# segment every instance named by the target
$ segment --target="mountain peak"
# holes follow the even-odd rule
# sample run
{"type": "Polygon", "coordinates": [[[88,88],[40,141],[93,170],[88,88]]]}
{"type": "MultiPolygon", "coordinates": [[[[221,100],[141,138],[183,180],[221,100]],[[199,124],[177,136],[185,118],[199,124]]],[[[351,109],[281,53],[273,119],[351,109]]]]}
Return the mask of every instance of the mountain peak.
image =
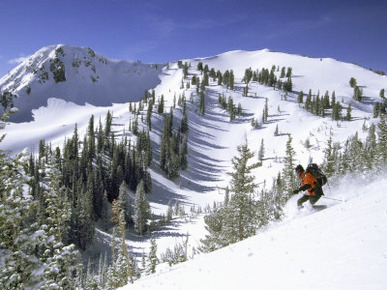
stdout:
{"type": "Polygon", "coordinates": [[[13,121],[29,121],[33,119],[32,110],[46,105],[49,97],[59,98],[79,104],[89,103],[95,105],[102,106],[131,101],[137,101],[142,97],[145,90],[155,87],[159,82],[159,75],[161,71],[158,66],[126,61],[112,61],[88,47],[79,47],[62,44],[57,44],[44,47],[40,49],[21,63],[14,69],[0,80],[0,93],[6,92],[14,96],[12,104],[19,109],[19,113],[13,116],[13,121]]]}

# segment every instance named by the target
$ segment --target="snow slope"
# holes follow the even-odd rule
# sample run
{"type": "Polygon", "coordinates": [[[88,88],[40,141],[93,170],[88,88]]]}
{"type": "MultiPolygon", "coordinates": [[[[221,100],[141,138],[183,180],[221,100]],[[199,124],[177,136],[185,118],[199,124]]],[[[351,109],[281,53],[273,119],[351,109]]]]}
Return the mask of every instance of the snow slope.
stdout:
{"type": "MultiPolygon", "coordinates": [[[[338,202],[334,205],[331,201],[328,209],[317,212],[305,209],[280,224],[272,226],[253,237],[209,254],[198,256],[192,260],[160,271],[155,274],[136,281],[122,289],[180,289],[184,290],[197,289],[385,289],[387,284],[387,196],[384,191],[387,186],[387,177],[379,177],[368,184],[355,184],[349,179],[333,190],[346,193],[349,199],[344,203],[338,202]]],[[[322,199],[318,204],[322,204],[328,200],[322,199]]],[[[291,208],[295,205],[290,200],[291,208]]]]}
{"type": "MultiPolygon", "coordinates": [[[[387,78],[355,65],[343,63],[332,59],[319,59],[262,50],[258,51],[234,51],[207,58],[182,60],[191,64],[188,77],[182,89],[183,72],[174,62],[152,73],[145,69],[134,81],[144,85],[148,72],[152,75],[151,88],[155,89],[157,99],[164,94],[168,113],[176,98],[183,95],[188,99],[187,108],[189,122],[188,167],[177,181],[167,180],[157,165],[160,141],[163,127],[163,116],[153,112],[151,137],[154,150],[154,163],[150,169],[153,181],[152,193],[147,195],[153,213],[160,215],[166,214],[169,201],[177,201],[188,211],[193,206],[202,208],[224,198],[223,192],[218,188],[228,185],[231,160],[237,153],[236,148],[247,140],[251,150],[257,153],[263,139],[265,146],[265,156],[263,166],[254,170],[258,191],[265,187],[270,188],[273,180],[282,169],[288,133],[294,138],[292,145],[296,153],[295,161],[305,165],[310,161],[321,163],[327,141],[331,136],[334,142],[342,143],[357,132],[360,138],[366,138],[369,125],[377,122],[372,113],[374,101],[381,101],[379,95],[380,89],[387,88],[387,78]],[[306,94],[311,89],[315,94],[335,91],[337,100],[342,102],[344,109],[352,102],[352,122],[334,122],[329,117],[321,118],[308,113],[297,104],[297,92],[301,90],[306,94]],[[250,84],[249,97],[242,97],[242,91],[246,84],[242,82],[245,69],[250,67],[254,70],[265,68],[271,69],[274,64],[278,67],[292,67],[294,94],[289,94],[286,101],[283,92],[255,83],[250,84]],[[204,116],[199,115],[196,88],[186,86],[192,76],[201,74],[196,68],[199,61],[218,71],[233,70],[235,75],[235,90],[229,90],[211,81],[206,90],[206,112],[204,116]],[[235,105],[240,104],[245,114],[230,123],[228,113],[219,106],[218,96],[233,97],[235,105]],[[361,103],[352,101],[353,90],[349,85],[350,77],[355,77],[364,90],[365,101],[361,103]],[[251,128],[252,117],[260,122],[267,98],[269,113],[268,121],[257,129],[251,128]],[[277,125],[279,130],[279,136],[273,136],[277,125]]],[[[323,200],[332,208],[310,215],[310,211],[296,212],[291,200],[287,212],[288,219],[281,225],[274,225],[255,237],[212,254],[197,256],[195,260],[184,265],[178,265],[171,269],[164,265],[157,266],[163,273],[137,281],[134,287],[162,287],[161,283],[179,289],[190,289],[187,283],[203,288],[209,283],[208,289],[227,289],[239,283],[238,289],[251,289],[259,284],[264,288],[290,288],[297,283],[302,288],[329,286],[328,288],[352,288],[348,275],[357,282],[365,283],[367,277],[375,278],[376,288],[387,283],[379,273],[386,270],[386,250],[381,245],[385,244],[386,230],[382,223],[386,218],[386,201],[379,189],[386,188],[387,180],[375,182],[365,189],[361,187],[352,187],[350,182],[342,183],[343,187],[333,187],[325,195],[340,198],[343,193],[349,201],[334,207],[335,201],[323,200]],[[380,239],[379,248],[371,250],[373,241],[367,238],[380,239]],[[367,254],[376,259],[376,269],[368,261],[367,254]],[[363,272],[353,277],[351,272],[363,272]],[[365,194],[372,185],[371,194],[365,194]],[[246,262],[246,267],[241,266],[241,261],[246,262]],[[362,248],[361,239],[365,241],[362,248]]],[[[86,132],[89,119],[93,113],[96,125],[99,119],[103,121],[108,109],[114,114],[113,129],[117,136],[126,136],[135,142],[135,137],[128,131],[129,123],[135,117],[129,111],[127,101],[114,103],[109,98],[109,106],[98,101],[104,99],[106,91],[95,92],[96,104],[88,100],[73,100],[77,95],[72,91],[59,97],[51,88],[44,96],[44,102],[33,110],[34,121],[19,123],[10,123],[5,130],[7,135],[1,145],[15,153],[25,150],[37,151],[39,140],[43,139],[55,146],[62,146],[66,137],[70,137],[76,123],[80,137],[86,132]]],[[[183,241],[185,236],[189,234],[189,248],[197,247],[205,232],[202,215],[180,219],[175,218],[172,224],[152,234],[157,240],[159,254],[183,241]]],[[[130,250],[139,256],[148,252],[149,236],[142,239],[137,237],[127,241],[130,250]]],[[[178,105],[173,115],[176,128],[182,115],[178,105]]],[[[104,233],[96,236],[109,248],[110,237],[104,233]]],[[[82,64],[78,69],[87,70],[87,79],[94,71],[82,64]]],[[[105,73],[111,78],[115,75],[113,69],[105,73]]],[[[97,83],[109,84],[101,77],[97,83]]],[[[21,79],[32,80],[20,73],[21,79]]],[[[64,85],[52,84],[56,89],[64,85]]],[[[94,86],[91,82],[84,87],[94,86]]]]}

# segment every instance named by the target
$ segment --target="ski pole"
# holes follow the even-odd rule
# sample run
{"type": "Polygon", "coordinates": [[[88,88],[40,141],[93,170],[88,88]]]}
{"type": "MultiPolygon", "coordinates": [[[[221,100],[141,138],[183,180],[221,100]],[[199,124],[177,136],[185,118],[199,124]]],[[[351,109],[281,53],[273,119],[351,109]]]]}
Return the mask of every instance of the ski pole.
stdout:
{"type": "Polygon", "coordinates": [[[322,196],[324,198],[333,200],[338,201],[345,202],[344,196],[341,200],[339,199],[330,197],[322,196]]]}

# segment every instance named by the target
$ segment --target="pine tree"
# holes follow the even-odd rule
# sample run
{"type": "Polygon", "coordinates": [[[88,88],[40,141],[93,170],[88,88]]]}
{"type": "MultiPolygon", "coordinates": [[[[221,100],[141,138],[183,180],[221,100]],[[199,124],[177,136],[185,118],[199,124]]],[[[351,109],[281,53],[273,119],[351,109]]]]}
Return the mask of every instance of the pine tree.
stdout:
{"type": "Polygon", "coordinates": [[[78,198],[78,205],[76,209],[76,229],[75,227],[76,241],[77,245],[83,250],[90,244],[94,237],[95,230],[94,223],[93,208],[92,195],[92,191],[90,187],[85,190],[80,192],[80,196],[78,198]]]}
{"type": "Polygon", "coordinates": [[[357,82],[355,78],[353,77],[351,77],[349,83],[352,88],[355,88],[357,86],[357,82]]]}
{"type": "Polygon", "coordinates": [[[161,99],[159,100],[158,109],[158,114],[163,114],[164,112],[164,95],[161,95],[161,99]]]}
{"type": "Polygon", "coordinates": [[[286,76],[287,78],[291,78],[292,76],[292,69],[293,68],[289,67],[288,66],[286,76]]]}
{"type": "Polygon", "coordinates": [[[233,70],[230,71],[229,80],[229,88],[232,90],[234,90],[234,75],[233,70]]]}
{"type": "Polygon", "coordinates": [[[301,104],[305,101],[303,101],[304,94],[301,90],[298,95],[298,99],[297,100],[299,104],[301,104]]]}
{"type": "Polygon", "coordinates": [[[262,166],[265,153],[264,142],[264,138],[263,140],[262,138],[261,143],[258,153],[258,158],[261,166],[262,166]]]}
{"type": "Polygon", "coordinates": [[[90,163],[95,156],[95,147],[96,149],[95,140],[94,121],[94,116],[92,115],[89,121],[88,132],[88,144],[89,146],[88,151],[89,155],[88,157],[90,161],[90,163]]]}
{"type": "Polygon", "coordinates": [[[156,272],[156,267],[159,262],[159,260],[157,256],[157,245],[155,240],[153,239],[151,239],[151,247],[149,253],[147,257],[146,265],[146,269],[145,269],[147,276],[156,272]]]}
{"type": "Polygon", "coordinates": [[[385,93],[385,89],[381,89],[380,92],[379,96],[385,101],[386,101],[385,93]]]}
{"type": "Polygon", "coordinates": [[[264,114],[264,123],[266,123],[268,119],[269,115],[268,102],[268,98],[265,99],[264,114]]]}
{"type": "Polygon", "coordinates": [[[342,110],[342,106],[341,106],[340,102],[335,102],[337,103],[332,103],[332,120],[333,120],[337,121],[341,119],[342,110]]]}
{"type": "Polygon", "coordinates": [[[199,108],[200,114],[203,116],[205,113],[205,95],[203,90],[201,90],[200,93],[199,98],[200,96],[200,101],[199,108]]]}
{"type": "Polygon", "coordinates": [[[350,103],[347,108],[347,112],[346,119],[348,121],[350,121],[352,117],[351,114],[352,110],[352,106],[350,103]]]}
{"type": "Polygon", "coordinates": [[[290,193],[296,186],[296,180],[294,172],[295,166],[295,152],[292,146],[292,141],[293,139],[289,133],[288,136],[288,140],[286,144],[286,155],[284,159],[284,163],[283,174],[282,173],[284,184],[284,188],[285,192],[290,193]]]}
{"type": "Polygon", "coordinates": [[[361,102],[362,102],[363,96],[363,91],[359,86],[355,86],[354,89],[354,93],[353,97],[356,101],[361,102]]]}
{"type": "Polygon", "coordinates": [[[247,142],[237,148],[239,155],[232,159],[233,169],[235,171],[229,173],[231,179],[229,191],[233,193],[227,205],[219,208],[215,208],[211,214],[205,217],[206,228],[210,234],[202,241],[203,245],[202,249],[205,251],[212,251],[221,247],[227,246],[229,244],[237,242],[255,234],[258,225],[257,208],[257,204],[253,197],[255,189],[254,177],[250,172],[259,165],[257,164],[250,164],[250,161],[255,155],[249,150],[247,142]]]}
{"type": "Polygon", "coordinates": [[[307,111],[311,111],[312,105],[312,93],[311,89],[310,89],[308,94],[306,98],[305,104],[305,108],[307,111]]]}
{"type": "Polygon", "coordinates": [[[120,186],[119,189],[119,194],[118,198],[120,209],[123,212],[125,220],[126,223],[130,222],[131,218],[130,208],[129,203],[127,199],[127,191],[128,187],[126,183],[123,181],[120,186]]]}
{"type": "Polygon", "coordinates": [[[274,136],[278,136],[279,134],[279,128],[277,123],[276,128],[274,134],[274,136]]]}
{"type": "Polygon", "coordinates": [[[282,67],[281,71],[280,78],[284,78],[285,76],[285,67],[282,67]]]}
{"type": "Polygon", "coordinates": [[[136,191],[135,208],[135,214],[134,218],[135,228],[141,236],[144,232],[147,226],[147,222],[149,218],[150,214],[150,209],[149,202],[147,201],[145,192],[144,187],[144,182],[142,181],[141,180],[137,187],[136,191]]]}
{"type": "Polygon", "coordinates": [[[172,202],[170,199],[168,205],[167,217],[167,221],[170,222],[172,220],[173,216],[173,211],[172,202]]]}
{"type": "Polygon", "coordinates": [[[113,234],[112,241],[112,247],[113,253],[112,257],[113,263],[110,268],[110,276],[108,273],[108,284],[109,284],[117,288],[126,285],[129,281],[133,284],[133,274],[131,266],[130,259],[125,240],[126,224],[125,220],[124,213],[121,208],[119,200],[114,200],[112,204],[112,213],[113,211],[112,222],[116,223],[114,230],[115,234],[113,234]],[[115,238],[116,233],[120,239],[120,246],[119,250],[115,256],[115,247],[116,243],[115,238]]]}
{"type": "Polygon", "coordinates": [[[147,114],[146,120],[148,127],[149,131],[153,130],[152,129],[152,124],[151,119],[153,107],[153,101],[151,98],[148,103],[147,114]]]}
{"type": "Polygon", "coordinates": [[[380,158],[383,163],[385,164],[387,161],[387,128],[386,117],[385,115],[381,115],[381,119],[378,125],[379,131],[379,151],[378,149],[381,158],[380,158]]]}
{"type": "Polygon", "coordinates": [[[368,169],[372,169],[375,165],[377,168],[380,162],[380,157],[381,157],[378,153],[378,146],[376,134],[376,128],[375,124],[372,124],[369,129],[369,131],[365,146],[365,153],[367,153],[366,159],[367,167],[368,169]]]}

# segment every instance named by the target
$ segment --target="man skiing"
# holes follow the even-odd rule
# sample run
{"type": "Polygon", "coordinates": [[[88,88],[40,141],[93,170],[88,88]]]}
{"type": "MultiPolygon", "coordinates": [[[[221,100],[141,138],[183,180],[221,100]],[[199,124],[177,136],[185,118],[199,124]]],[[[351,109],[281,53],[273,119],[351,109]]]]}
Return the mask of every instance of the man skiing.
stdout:
{"type": "Polygon", "coordinates": [[[305,172],[304,167],[303,169],[302,165],[298,165],[295,170],[296,173],[301,181],[301,187],[300,187],[292,192],[296,194],[301,191],[307,190],[306,194],[303,195],[297,202],[298,207],[303,207],[303,203],[309,200],[312,205],[313,205],[319,200],[322,195],[324,195],[322,188],[317,179],[313,174],[309,172],[305,172]]]}

